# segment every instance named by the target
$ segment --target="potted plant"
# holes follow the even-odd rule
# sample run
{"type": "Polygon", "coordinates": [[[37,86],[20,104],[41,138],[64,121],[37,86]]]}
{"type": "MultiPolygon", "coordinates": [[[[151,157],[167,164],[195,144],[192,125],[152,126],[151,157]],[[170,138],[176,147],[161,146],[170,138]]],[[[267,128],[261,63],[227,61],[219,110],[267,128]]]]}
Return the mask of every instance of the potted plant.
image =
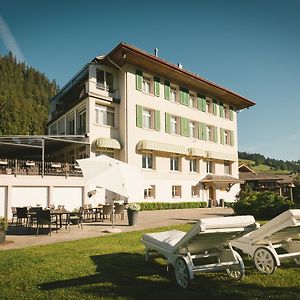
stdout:
{"type": "Polygon", "coordinates": [[[6,238],[6,231],[8,227],[8,223],[6,218],[2,217],[0,217],[0,244],[5,242],[6,238]]]}
{"type": "Polygon", "coordinates": [[[136,203],[130,203],[126,205],[127,213],[128,218],[129,226],[133,226],[137,224],[138,213],[140,210],[140,205],[136,203]]]}

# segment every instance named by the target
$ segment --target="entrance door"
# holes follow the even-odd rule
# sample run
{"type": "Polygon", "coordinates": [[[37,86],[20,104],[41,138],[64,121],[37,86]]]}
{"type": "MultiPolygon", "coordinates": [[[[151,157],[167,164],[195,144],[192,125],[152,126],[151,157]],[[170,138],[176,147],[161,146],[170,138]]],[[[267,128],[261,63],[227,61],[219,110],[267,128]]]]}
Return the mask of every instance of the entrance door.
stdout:
{"type": "Polygon", "coordinates": [[[209,189],[209,198],[211,201],[211,207],[215,207],[216,205],[216,193],[215,188],[211,186],[209,189]]]}

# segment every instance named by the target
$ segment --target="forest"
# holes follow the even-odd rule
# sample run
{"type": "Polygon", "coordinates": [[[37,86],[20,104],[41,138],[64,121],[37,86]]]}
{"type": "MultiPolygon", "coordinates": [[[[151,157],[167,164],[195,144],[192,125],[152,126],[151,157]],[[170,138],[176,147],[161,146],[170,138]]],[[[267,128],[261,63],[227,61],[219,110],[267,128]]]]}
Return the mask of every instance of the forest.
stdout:
{"type": "Polygon", "coordinates": [[[45,134],[47,118],[48,102],[51,97],[56,94],[59,88],[55,81],[50,82],[46,76],[37,70],[28,66],[24,63],[18,63],[10,51],[6,56],[0,56],[0,111],[1,115],[0,122],[0,135],[34,135],[45,134]]]}

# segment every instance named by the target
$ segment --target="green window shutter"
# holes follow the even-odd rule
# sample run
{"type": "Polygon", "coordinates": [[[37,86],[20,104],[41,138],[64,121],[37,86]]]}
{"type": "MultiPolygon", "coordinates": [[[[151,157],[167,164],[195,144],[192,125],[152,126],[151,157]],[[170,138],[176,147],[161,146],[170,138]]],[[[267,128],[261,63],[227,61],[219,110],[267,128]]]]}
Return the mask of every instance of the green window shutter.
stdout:
{"type": "Polygon", "coordinates": [[[206,141],[207,139],[207,130],[206,126],[207,126],[205,123],[199,122],[199,139],[206,141]]]}
{"type": "Polygon", "coordinates": [[[138,70],[136,70],[136,89],[141,91],[142,89],[142,82],[143,78],[142,71],[138,70]]]}
{"type": "Polygon", "coordinates": [[[189,102],[189,91],[186,89],[182,87],[180,89],[180,103],[184,105],[188,106],[189,102]]]}
{"type": "Polygon", "coordinates": [[[220,117],[224,118],[224,109],[223,102],[220,101],[219,104],[219,113],[220,117]]]}
{"type": "Polygon", "coordinates": [[[234,146],[234,131],[230,131],[230,145],[233,146],[234,146]]]}
{"type": "Polygon", "coordinates": [[[217,100],[213,100],[213,114],[216,115],[217,115],[217,100]]]}
{"type": "Polygon", "coordinates": [[[165,113],[165,131],[168,133],[170,133],[170,115],[169,113],[165,113]]]}
{"type": "Polygon", "coordinates": [[[218,141],[218,128],[216,127],[214,127],[214,142],[217,143],[218,141]]]}
{"type": "Polygon", "coordinates": [[[229,108],[230,109],[229,112],[229,117],[232,122],[233,120],[234,116],[233,118],[234,114],[234,109],[231,105],[229,108]]]}
{"type": "Polygon", "coordinates": [[[170,100],[170,82],[166,81],[165,82],[164,95],[166,100],[170,100]]]}
{"type": "Polygon", "coordinates": [[[225,143],[225,133],[223,128],[220,128],[220,143],[224,145],[225,143]]]}
{"type": "Polygon", "coordinates": [[[159,110],[155,110],[154,123],[155,121],[155,130],[160,131],[160,112],[159,110]]]}
{"type": "Polygon", "coordinates": [[[154,92],[155,96],[159,97],[160,95],[160,78],[158,77],[154,77],[154,92]]]}
{"type": "Polygon", "coordinates": [[[183,118],[185,117],[181,117],[180,120],[181,131],[181,135],[184,136],[188,137],[189,135],[189,119],[183,118]]]}
{"type": "Polygon", "coordinates": [[[200,110],[204,112],[206,111],[206,101],[205,96],[199,95],[197,95],[197,106],[198,110],[200,110]]]}
{"type": "Polygon", "coordinates": [[[138,127],[142,127],[143,120],[142,119],[143,107],[139,105],[136,105],[136,126],[138,127]]]}

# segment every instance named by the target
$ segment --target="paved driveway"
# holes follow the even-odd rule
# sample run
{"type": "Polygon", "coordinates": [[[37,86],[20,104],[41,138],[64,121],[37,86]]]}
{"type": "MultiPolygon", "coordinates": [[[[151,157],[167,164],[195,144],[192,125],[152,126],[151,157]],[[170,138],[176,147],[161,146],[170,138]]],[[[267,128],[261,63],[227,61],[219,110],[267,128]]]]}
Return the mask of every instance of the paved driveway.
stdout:
{"type": "MultiPolygon", "coordinates": [[[[7,241],[5,244],[0,245],[0,250],[4,250],[53,243],[80,239],[94,237],[96,237],[107,234],[104,231],[111,228],[111,222],[107,221],[103,222],[98,222],[84,223],[83,230],[79,229],[77,225],[71,225],[70,231],[63,228],[57,233],[53,231],[51,236],[46,234],[42,234],[37,237],[35,235],[35,230],[28,231],[26,228],[13,228],[8,232],[7,241]]],[[[117,218],[115,223],[115,227],[121,229],[122,232],[134,231],[171,225],[190,223],[194,223],[201,218],[221,216],[232,215],[233,213],[232,209],[228,208],[201,208],[199,209],[180,209],[172,210],[150,211],[145,211],[139,212],[138,223],[136,226],[128,226],[128,222],[126,219],[123,221],[117,218]]]]}

